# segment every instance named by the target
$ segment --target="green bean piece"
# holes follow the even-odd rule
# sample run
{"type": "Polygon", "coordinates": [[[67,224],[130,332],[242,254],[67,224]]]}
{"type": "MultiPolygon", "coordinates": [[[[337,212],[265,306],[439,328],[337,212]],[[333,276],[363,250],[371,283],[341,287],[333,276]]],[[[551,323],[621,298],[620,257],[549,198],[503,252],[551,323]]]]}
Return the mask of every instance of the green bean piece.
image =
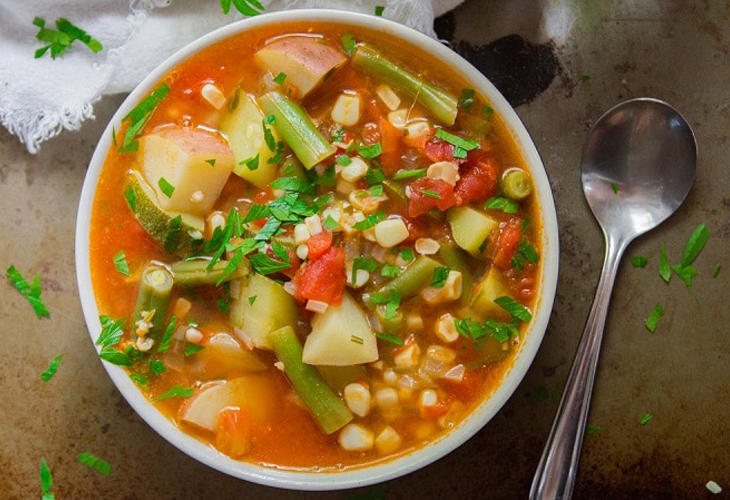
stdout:
{"type": "Polygon", "coordinates": [[[306,169],[310,169],[335,153],[336,148],[323,137],[305,111],[297,103],[278,91],[271,91],[259,98],[259,104],[267,115],[273,115],[275,119],[273,125],[287,144],[302,163],[306,169]]]}
{"type": "Polygon", "coordinates": [[[528,174],[522,170],[515,168],[506,172],[502,178],[501,185],[502,190],[505,195],[513,200],[518,201],[525,199],[532,191],[532,183],[528,174]]]}
{"type": "Polygon", "coordinates": [[[420,256],[411,264],[398,276],[381,287],[378,291],[379,294],[386,296],[392,291],[399,293],[402,301],[416,294],[429,285],[435,268],[442,265],[430,257],[424,256],[420,256]]]}
{"type": "Polygon", "coordinates": [[[166,326],[168,309],[170,304],[173,281],[173,276],[165,267],[155,264],[148,264],[143,271],[141,276],[135,309],[133,316],[133,323],[134,339],[136,340],[137,323],[141,320],[152,324],[145,336],[158,341],[166,326]]]}
{"type": "Polygon", "coordinates": [[[229,263],[228,261],[217,261],[210,270],[206,269],[210,261],[207,259],[194,259],[196,260],[181,261],[170,264],[174,279],[175,284],[185,286],[192,287],[204,285],[216,285],[218,281],[225,276],[224,281],[229,281],[243,276],[249,273],[249,268],[245,259],[241,262],[235,270],[227,276],[224,275],[229,263]]]}
{"type": "Polygon", "coordinates": [[[398,335],[402,328],[405,322],[404,314],[400,311],[397,311],[393,317],[389,318],[386,317],[386,304],[378,304],[375,309],[375,314],[381,326],[383,333],[398,335]]]}
{"type": "Polygon", "coordinates": [[[348,384],[362,380],[367,380],[367,373],[363,365],[338,366],[316,366],[317,370],[331,388],[338,393],[342,393],[348,384]]]}
{"type": "Polygon", "coordinates": [[[475,369],[504,360],[510,355],[511,349],[507,343],[507,347],[493,338],[489,337],[478,349],[478,357],[473,361],[466,364],[466,369],[475,369]]]}
{"type": "Polygon", "coordinates": [[[446,243],[442,243],[440,247],[438,255],[443,261],[445,265],[462,274],[462,293],[459,302],[462,305],[467,305],[471,297],[474,279],[473,275],[466,262],[466,254],[458,246],[446,243]]]}
{"type": "Polygon", "coordinates": [[[302,347],[291,326],[285,326],[270,333],[269,338],[278,359],[284,366],[285,373],[304,403],[309,409],[315,418],[322,431],[329,435],[341,428],[352,420],[353,416],[343,401],[330,388],[315,367],[302,362],[302,347]]]}
{"type": "Polygon", "coordinates": [[[458,102],[457,97],[445,91],[426,82],[419,77],[401,68],[385,57],[380,52],[365,44],[360,44],[351,60],[353,65],[362,69],[377,79],[398,88],[427,108],[437,119],[445,125],[450,126],[454,125],[457,114],[458,102]]]}

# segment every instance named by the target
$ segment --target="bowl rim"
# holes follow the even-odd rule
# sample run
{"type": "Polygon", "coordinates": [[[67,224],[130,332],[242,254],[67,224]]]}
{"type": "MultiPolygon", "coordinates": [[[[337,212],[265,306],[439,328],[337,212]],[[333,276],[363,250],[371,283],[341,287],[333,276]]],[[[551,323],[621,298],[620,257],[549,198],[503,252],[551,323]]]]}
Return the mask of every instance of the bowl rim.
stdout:
{"type": "Polygon", "coordinates": [[[112,130],[119,125],[123,117],[173,68],[202,50],[224,39],[264,25],[302,21],[328,22],[381,31],[430,52],[447,63],[490,101],[490,105],[501,118],[516,144],[533,178],[542,222],[542,259],[540,289],[534,315],[512,366],[504,375],[500,386],[455,427],[432,442],[398,457],[343,471],[302,471],[262,466],[234,460],[184,432],[155,408],[132,381],[124,369],[102,360],[103,365],[116,387],[141,418],[168,442],[192,458],[226,474],[266,486],[298,490],[321,491],[361,487],[394,479],[429,465],[457,448],[486,425],[510,398],[530,367],[544,336],[552,309],[557,284],[559,252],[557,217],[551,189],[544,165],[526,128],[508,102],[487,78],[467,61],[437,40],[410,28],[384,18],[350,11],[327,9],[301,9],[268,13],[234,22],[211,32],[184,46],[155,68],[125,99],[107,125],[95,149],[83,184],[77,216],[75,243],[77,281],[82,308],[92,343],[97,339],[101,329],[91,278],[89,254],[91,211],[101,171],[111,145],[112,130]]]}

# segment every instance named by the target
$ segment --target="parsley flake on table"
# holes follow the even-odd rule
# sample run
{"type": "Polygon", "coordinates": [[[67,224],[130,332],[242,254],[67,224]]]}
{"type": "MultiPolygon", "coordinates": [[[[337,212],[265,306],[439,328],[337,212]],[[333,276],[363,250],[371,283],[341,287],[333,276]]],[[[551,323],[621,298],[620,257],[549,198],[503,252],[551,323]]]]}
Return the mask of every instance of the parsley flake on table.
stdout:
{"type": "Polygon", "coordinates": [[[385,7],[381,5],[376,5],[374,11],[375,16],[382,17],[385,7]]]}
{"type": "Polygon", "coordinates": [[[614,194],[618,194],[619,190],[619,185],[614,182],[612,182],[611,185],[612,191],[613,189],[614,194]]]}
{"type": "Polygon", "coordinates": [[[585,430],[585,434],[588,435],[599,433],[604,431],[605,429],[604,427],[593,425],[588,425],[585,430]]]}
{"type": "Polygon", "coordinates": [[[51,472],[44,458],[42,458],[40,465],[40,476],[42,491],[42,500],[55,500],[55,495],[50,491],[53,486],[53,480],[51,472]]]}
{"type": "Polygon", "coordinates": [[[660,254],[659,273],[661,278],[667,283],[669,283],[671,278],[671,269],[668,263],[668,259],[666,253],[665,244],[662,240],[660,250],[660,254]]]}
{"type": "Polygon", "coordinates": [[[38,318],[50,317],[50,313],[43,302],[40,297],[41,293],[40,275],[36,273],[33,281],[30,286],[16,268],[11,265],[6,271],[6,275],[13,285],[30,303],[35,313],[38,318]]]}
{"type": "Polygon", "coordinates": [[[62,359],[63,355],[61,354],[52,360],[47,369],[43,372],[42,372],[40,376],[43,381],[49,381],[55,374],[62,359]]]}
{"type": "Polygon", "coordinates": [[[697,257],[704,247],[709,237],[709,232],[705,224],[701,222],[693,232],[685,246],[680,264],[672,266],[672,270],[684,281],[688,290],[691,290],[691,279],[698,274],[698,271],[691,265],[697,257]]]}
{"type": "Polygon", "coordinates": [[[55,22],[57,30],[46,28],[46,23],[44,19],[40,17],[35,17],[32,24],[39,28],[36,39],[47,44],[35,51],[34,58],[39,58],[46,54],[50,49],[50,55],[53,60],[59,55],[64,54],[67,49],[70,48],[74,41],[79,40],[89,48],[92,52],[96,53],[100,52],[103,48],[102,44],[97,40],[93,38],[85,31],[64,18],[58,18],[55,22]]]}
{"type": "Polygon", "coordinates": [[[631,263],[634,268],[644,268],[647,264],[648,261],[646,257],[642,256],[632,256],[631,259],[631,263]]]}
{"type": "Polygon", "coordinates": [[[714,269],[712,274],[713,278],[716,278],[719,274],[721,269],[721,265],[718,264],[714,269]]]}
{"type": "Polygon", "coordinates": [[[97,471],[106,476],[109,476],[111,473],[111,465],[107,462],[99,458],[88,452],[81,452],[76,458],[79,462],[97,471]]]}
{"type": "Polygon", "coordinates": [[[647,319],[645,324],[647,329],[652,333],[654,333],[658,320],[663,316],[664,312],[663,307],[658,302],[650,315],[647,319]]]}
{"type": "Polygon", "coordinates": [[[650,421],[653,417],[654,416],[647,412],[644,412],[639,421],[640,426],[641,425],[644,425],[650,421]]]}

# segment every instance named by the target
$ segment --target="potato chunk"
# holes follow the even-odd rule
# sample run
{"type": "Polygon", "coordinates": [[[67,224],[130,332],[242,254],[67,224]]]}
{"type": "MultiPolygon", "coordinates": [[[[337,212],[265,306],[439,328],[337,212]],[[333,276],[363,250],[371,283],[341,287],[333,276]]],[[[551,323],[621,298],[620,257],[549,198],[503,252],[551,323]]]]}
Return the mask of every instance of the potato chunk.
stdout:
{"type": "Polygon", "coordinates": [[[140,139],[139,159],[144,176],[156,193],[160,207],[164,210],[200,215],[209,211],[217,199],[234,166],[234,156],[227,142],[221,135],[205,130],[194,128],[173,126],[162,128],[140,139]],[[160,184],[172,186],[165,193],[160,184]]]}
{"type": "Polygon", "coordinates": [[[287,80],[297,87],[299,93],[299,97],[303,98],[328,78],[347,61],[347,57],[337,49],[322,42],[320,38],[301,36],[288,36],[273,41],[257,52],[255,56],[259,63],[275,75],[284,72],[287,76],[287,80]]]}
{"type": "Polygon", "coordinates": [[[308,364],[315,365],[345,366],[377,361],[378,357],[378,351],[376,338],[368,323],[366,316],[349,294],[345,291],[341,306],[331,306],[323,313],[315,315],[311,322],[312,330],[306,340],[303,350],[303,361],[308,364]]]}

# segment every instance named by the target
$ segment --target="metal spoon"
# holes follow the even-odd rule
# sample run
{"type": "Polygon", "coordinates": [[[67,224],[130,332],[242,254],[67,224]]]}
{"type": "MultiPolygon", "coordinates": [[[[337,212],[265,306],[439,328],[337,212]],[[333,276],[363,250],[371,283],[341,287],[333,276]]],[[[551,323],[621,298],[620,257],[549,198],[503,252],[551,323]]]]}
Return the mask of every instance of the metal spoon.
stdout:
{"type": "Polygon", "coordinates": [[[608,307],[619,262],[626,248],[632,240],[657,226],[675,212],[687,195],[694,181],[697,158],[696,140],[688,123],[673,107],[662,101],[649,98],[639,98],[623,102],[612,108],[599,118],[589,133],[582,154],[581,176],[585,197],[604,234],[606,246],[604,262],[596,293],[558,411],[531,487],[530,499],[569,499],[572,495],[608,307]]]}

